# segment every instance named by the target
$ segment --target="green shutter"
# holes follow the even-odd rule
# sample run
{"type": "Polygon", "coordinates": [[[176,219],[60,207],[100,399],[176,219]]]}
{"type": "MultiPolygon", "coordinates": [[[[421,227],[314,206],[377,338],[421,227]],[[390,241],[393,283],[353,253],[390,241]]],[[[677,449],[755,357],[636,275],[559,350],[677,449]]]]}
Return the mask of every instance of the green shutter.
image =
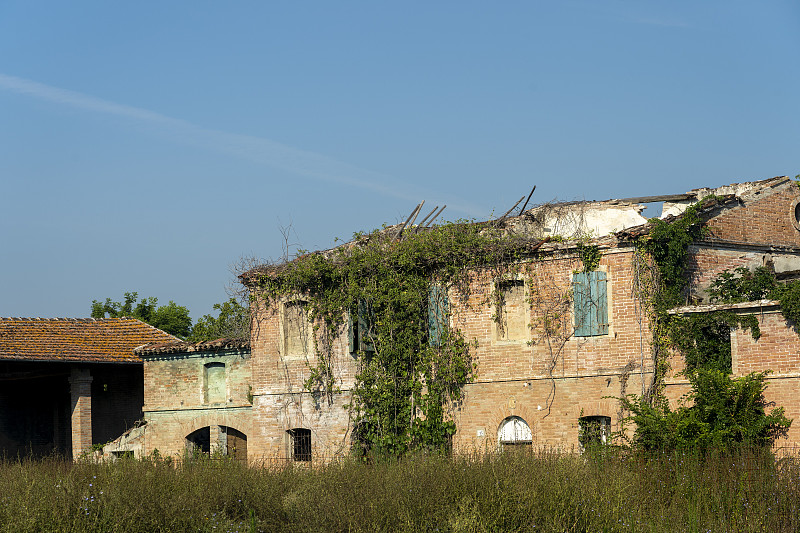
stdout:
{"type": "Polygon", "coordinates": [[[608,321],[607,290],[606,273],[601,271],[596,271],[591,273],[592,277],[590,285],[593,305],[593,335],[604,335],[608,334],[608,321]]]}
{"type": "Polygon", "coordinates": [[[591,296],[589,279],[587,273],[575,273],[573,277],[573,292],[574,306],[575,336],[591,336],[591,315],[590,310],[591,296]]]}
{"type": "Polygon", "coordinates": [[[575,273],[573,279],[573,289],[575,324],[575,336],[592,336],[608,334],[608,313],[606,277],[606,273],[601,271],[575,273]]]}
{"type": "Polygon", "coordinates": [[[441,344],[448,318],[449,310],[449,302],[447,296],[447,290],[439,285],[431,285],[429,290],[428,315],[429,345],[434,346],[438,346],[441,344]]]}

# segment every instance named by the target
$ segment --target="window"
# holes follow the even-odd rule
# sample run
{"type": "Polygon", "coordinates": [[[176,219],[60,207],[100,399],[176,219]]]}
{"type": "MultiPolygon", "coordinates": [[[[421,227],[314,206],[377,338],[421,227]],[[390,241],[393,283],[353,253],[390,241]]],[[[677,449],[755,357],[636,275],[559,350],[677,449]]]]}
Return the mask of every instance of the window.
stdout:
{"type": "Polygon", "coordinates": [[[359,352],[373,353],[375,349],[374,346],[374,337],[375,333],[374,329],[375,319],[374,311],[371,305],[367,300],[359,299],[355,310],[350,311],[349,329],[348,327],[350,353],[355,354],[359,352]]]}
{"type": "Polygon", "coordinates": [[[587,416],[579,418],[579,442],[582,450],[593,447],[606,444],[610,435],[611,419],[607,416],[587,416]]]}
{"type": "Polygon", "coordinates": [[[429,290],[428,315],[429,344],[434,347],[440,346],[446,333],[449,320],[449,303],[447,293],[447,289],[439,285],[432,285],[429,290]]]}
{"type": "Polygon", "coordinates": [[[285,355],[307,355],[309,352],[309,331],[307,313],[307,302],[303,301],[292,301],[284,304],[283,328],[285,355]]]}
{"type": "Polygon", "coordinates": [[[497,284],[496,325],[496,339],[503,341],[523,341],[528,339],[527,325],[528,321],[528,309],[525,301],[524,280],[505,280],[497,284]]]}
{"type": "Polygon", "coordinates": [[[608,320],[608,312],[606,280],[606,273],[601,271],[575,273],[573,277],[573,287],[575,330],[574,335],[582,337],[602,335],[607,335],[609,327],[608,320]]]}
{"type": "Polygon", "coordinates": [[[293,461],[311,461],[311,430],[303,428],[296,428],[287,430],[290,440],[289,444],[291,456],[293,461]]]}
{"type": "Polygon", "coordinates": [[[532,445],[532,432],[525,420],[517,416],[510,416],[503,420],[498,430],[498,441],[503,447],[507,446],[532,445]]]}
{"type": "Polygon", "coordinates": [[[206,404],[215,403],[222,403],[226,401],[226,391],[225,364],[220,362],[212,362],[204,365],[204,400],[206,404]]]}

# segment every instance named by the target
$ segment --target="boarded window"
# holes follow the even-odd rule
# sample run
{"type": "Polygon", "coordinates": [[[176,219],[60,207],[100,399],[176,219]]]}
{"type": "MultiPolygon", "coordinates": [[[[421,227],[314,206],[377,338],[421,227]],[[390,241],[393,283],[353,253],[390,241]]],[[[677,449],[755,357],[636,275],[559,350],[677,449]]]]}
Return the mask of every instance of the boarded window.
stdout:
{"type": "Polygon", "coordinates": [[[349,325],[348,330],[350,353],[355,354],[359,352],[372,353],[375,349],[374,341],[375,331],[375,315],[371,304],[367,300],[359,299],[355,309],[351,310],[349,317],[349,325]]]}
{"type": "Polygon", "coordinates": [[[204,365],[204,400],[206,404],[215,403],[222,403],[226,401],[226,390],[225,367],[224,363],[215,362],[204,365]]]}
{"type": "Polygon", "coordinates": [[[527,445],[532,445],[532,433],[530,427],[521,417],[515,416],[511,416],[503,420],[498,430],[498,440],[500,444],[504,446],[527,445]]]}
{"type": "Polygon", "coordinates": [[[285,353],[293,355],[308,355],[310,346],[309,337],[310,329],[308,325],[307,312],[307,302],[301,301],[295,301],[284,304],[284,310],[283,329],[285,345],[285,353]]]}
{"type": "Polygon", "coordinates": [[[436,347],[441,345],[449,323],[449,303],[447,293],[447,289],[439,285],[432,285],[429,290],[428,315],[429,345],[436,347]]]}
{"type": "Polygon", "coordinates": [[[579,442],[582,450],[596,446],[606,444],[610,436],[611,420],[609,416],[587,416],[579,418],[579,442]]]}
{"type": "Polygon", "coordinates": [[[291,456],[293,461],[311,461],[312,457],[311,438],[311,430],[304,428],[295,428],[286,431],[289,437],[289,444],[291,456]]]}
{"type": "Polygon", "coordinates": [[[606,278],[606,273],[601,271],[575,273],[573,277],[573,290],[575,325],[575,336],[588,336],[607,335],[609,330],[606,278]]]}
{"type": "Polygon", "coordinates": [[[529,311],[525,301],[524,280],[506,280],[498,283],[497,287],[496,324],[496,339],[506,341],[516,341],[527,340],[529,336],[527,329],[529,311]]]}

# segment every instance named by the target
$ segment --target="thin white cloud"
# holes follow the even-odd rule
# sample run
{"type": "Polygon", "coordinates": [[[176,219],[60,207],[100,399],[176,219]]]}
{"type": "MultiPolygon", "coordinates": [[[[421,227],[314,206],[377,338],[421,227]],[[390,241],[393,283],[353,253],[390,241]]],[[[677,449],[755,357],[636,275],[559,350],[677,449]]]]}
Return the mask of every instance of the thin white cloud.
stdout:
{"type": "MultiPolygon", "coordinates": [[[[0,88],[42,100],[48,101],[87,111],[117,116],[157,126],[161,133],[166,133],[173,141],[201,146],[234,156],[285,170],[305,177],[327,181],[371,191],[386,196],[418,202],[425,193],[410,187],[403,190],[387,185],[396,179],[370,171],[312,152],[306,151],[260,137],[243,135],[205,128],[184,120],[174,118],[144,109],[112,102],[91,96],[0,73],[0,88]]],[[[474,205],[464,204],[454,205],[450,202],[448,210],[464,213],[469,216],[484,217],[488,211],[474,205]]],[[[438,201],[431,197],[430,203],[438,201]]]]}

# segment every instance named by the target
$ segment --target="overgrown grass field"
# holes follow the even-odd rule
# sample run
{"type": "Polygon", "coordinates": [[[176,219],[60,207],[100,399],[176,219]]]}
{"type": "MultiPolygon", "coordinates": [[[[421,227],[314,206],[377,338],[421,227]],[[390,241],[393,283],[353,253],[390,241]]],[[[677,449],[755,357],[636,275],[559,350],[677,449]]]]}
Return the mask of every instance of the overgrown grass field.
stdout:
{"type": "Polygon", "coordinates": [[[800,532],[800,461],[794,458],[777,460],[768,454],[750,451],[725,455],[675,454],[639,456],[613,452],[579,456],[548,451],[451,457],[423,456],[366,463],[350,460],[315,468],[293,466],[248,468],[229,460],[195,459],[175,466],[158,459],[118,461],[112,464],[70,463],[55,459],[0,462],[0,531],[19,532],[66,531],[152,532],[165,531],[311,531],[330,532],[421,531],[460,532],[505,531],[588,532],[733,531],[800,532]]]}

